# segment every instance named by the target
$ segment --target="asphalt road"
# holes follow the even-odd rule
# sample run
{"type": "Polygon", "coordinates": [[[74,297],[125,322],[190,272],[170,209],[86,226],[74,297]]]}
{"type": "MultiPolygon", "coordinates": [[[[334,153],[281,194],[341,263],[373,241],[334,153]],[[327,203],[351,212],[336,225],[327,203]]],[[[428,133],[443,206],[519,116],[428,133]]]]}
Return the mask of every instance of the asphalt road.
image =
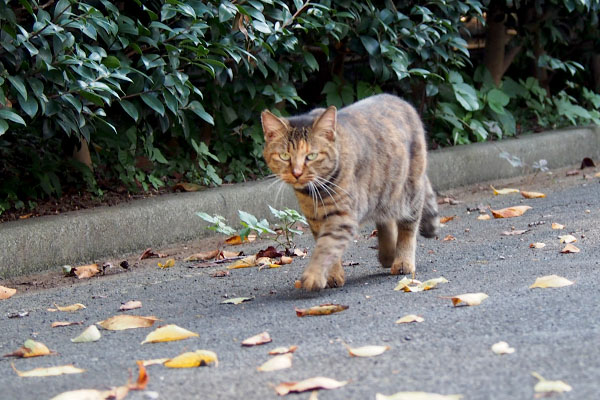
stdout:
{"type": "MultiPolygon", "coordinates": [[[[308,260],[296,259],[292,264],[276,269],[240,269],[221,279],[210,276],[223,267],[191,268],[181,260],[172,268],[132,268],[126,272],[80,281],[68,277],[68,284],[56,288],[20,293],[0,303],[0,354],[13,352],[29,337],[44,343],[58,355],[24,359],[0,358],[0,399],[48,399],[69,389],[105,389],[125,383],[130,373],[137,374],[135,361],[175,356],[187,350],[206,349],[218,353],[219,366],[172,370],[160,365],[148,366],[149,382],[146,391],[131,392],[126,399],[278,399],[273,387],[283,381],[297,381],[320,375],[349,382],[340,389],[319,391],[318,399],[375,399],[376,392],[388,395],[404,390],[463,395],[463,399],[533,399],[536,380],[531,374],[533,370],[549,380],[564,380],[573,390],[558,396],[567,399],[595,399],[600,391],[600,242],[600,179],[581,180],[581,176],[548,180],[527,187],[547,193],[547,198],[526,200],[517,194],[493,196],[490,190],[467,189],[454,192],[461,204],[440,206],[442,216],[457,215],[443,227],[439,240],[419,239],[416,278],[422,280],[444,276],[449,282],[427,292],[406,293],[393,290],[400,278],[388,275],[376,262],[375,239],[366,237],[372,228],[368,226],[347,253],[345,261],[359,264],[346,267],[347,281],[345,287],[309,294],[293,288],[308,260]],[[129,300],[142,300],[143,308],[127,312],[136,315],[152,315],[198,333],[199,337],[169,343],[139,344],[153,328],[134,329],[116,332],[103,330],[98,342],[76,344],[69,341],[89,325],[117,314],[120,304],[129,300]],[[275,347],[297,345],[292,368],[274,372],[259,372],[256,368],[269,359],[268,351],[275,347]],[[70,364],[86,369],[86,373],[42,378],[19,378],[11,368],[11,362],[19,370],[70,364]],[[497,208],[526,204],[534,207],[519,218],[478,220],[479,211],[466,212],[481,205],[497,208]],[[350,306],[346,311],[326,316],[298,318],[294,309],[334,302],[350,306]],[[443,296],[482,291],[490,296],[480,306],[456,307],[443,296]],[[553,289],[528,289],[538,276],[557,274],[576,282],[571,286],[553,289]],[[387,345],[391,349],[373,358],[351,357],[344,346],[387,345]],[[558,235],[570,233],[576,237],[580,253],[562,255],[558,235]],[[241,347],[241,340],[267,330],[274,342],[260,346],[241,347]],[[53,313],[46,310],[54,304],[84,303],[88,308],[74,313],[53,313]],[[516,349],[513,354],[495,355],[489,346],[503,340],[516,349]],[[408,313],[423,316],[423,322],[398,325],[394,321],[408,313]],[[225,298],[254,295],[254,300],[238,305],[220,304],[225,298]],[[59,320],[84,321],[84,325],[50,329],[51,322],[59,320]],[[10,312],[30,311],[24,318],[7,318],[10,312]],[[529,229],[523,235],[503,236],[512,229],[529,229]],[[544,249],[529,249],[532,242],[545,242],[544,249]],[[552,221],[566,225],[562,231],[551,229],[552,221]],[[441,240],[451,234],[456,240],[441,240]]],[[[266,246],[265,242],[238,246],[248,254],[266,246]]],[[[301,246],[313,247],[313,239],[306,235],[297,242],[301,246]]],[[[287,395],[308,400],[309,393],[287,395]]],[[[511,183],[524,189],[523,181],[511,183]]]]}

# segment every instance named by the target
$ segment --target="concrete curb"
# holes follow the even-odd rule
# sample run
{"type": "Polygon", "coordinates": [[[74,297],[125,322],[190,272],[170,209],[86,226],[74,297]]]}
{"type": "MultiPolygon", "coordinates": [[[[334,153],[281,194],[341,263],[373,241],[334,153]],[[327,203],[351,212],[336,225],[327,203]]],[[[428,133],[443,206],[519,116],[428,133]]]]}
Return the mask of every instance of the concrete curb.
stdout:
{"type": "MultiPolygon", "coordinates": [[[[287,187],[281,187],[271,179],[257,182],[227,186],[193,193],[179,193],[141,200],[113,207],[105,207],[0,224],[0,277],[5,278],[46,270],[65,264],[79,264],[114,255],[138,251],[148,247],[159,247],[178,242],[208,236],[212,233],[204,229],[206,223],[194,214],[199,211],[222,215],[230,221],[238,221],[237,210],[247,211],[261,218],[270,216],[268,203],[279,209],[287,207],[297,208],[297,203],[292,191],[287,187]]],[[[514,167],[498,156],[503,150],[516,156],[529,165],[541,159],[547,159],[549,168],[558,168],[580,163],[585,156],[600,161],[600,127],[562,130],[520,137],[499,142],[481,143],[429,152],[429,175],[434,187],[438,191],[474,183],[517,176],[529,171],[514,167]]]]}

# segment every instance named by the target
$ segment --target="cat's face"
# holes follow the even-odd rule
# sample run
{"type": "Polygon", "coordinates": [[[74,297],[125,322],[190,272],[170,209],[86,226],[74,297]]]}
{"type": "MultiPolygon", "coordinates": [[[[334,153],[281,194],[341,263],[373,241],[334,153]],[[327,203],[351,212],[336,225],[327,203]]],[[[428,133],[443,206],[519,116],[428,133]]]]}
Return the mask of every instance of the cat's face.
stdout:
{"type": "Polygon", "coordinates": [[[270,169],[284,181],[290,184],[297,190],[313,184],[319,186],[331,173],[337,167],[338,159],[338,153],[335,145],[336,135],[335,129],[337,112],[335,107],[330,107],[312,121],[308,121],[308,125],[296,125],[288,120],[277,117],[268,111],[263,111],[261,118],[266,143],[263,153],[266,162],[270,169]]]}

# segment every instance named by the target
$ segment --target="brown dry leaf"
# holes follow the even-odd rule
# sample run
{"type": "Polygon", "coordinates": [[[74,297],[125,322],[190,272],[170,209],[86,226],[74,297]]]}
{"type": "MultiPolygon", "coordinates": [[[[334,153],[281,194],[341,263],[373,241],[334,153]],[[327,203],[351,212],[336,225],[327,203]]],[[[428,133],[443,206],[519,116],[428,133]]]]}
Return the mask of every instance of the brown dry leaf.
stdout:
{"type": "Polygon", "coordinates": [[[139,371],[138,373],[138,377],[135,383],[129,383],[127,386],[129,390],[144,390],[146,387],[148,383],[149,379],[146,369],[142,361],[137,360],[136,363],[138,367],[139,371]]]}
{"type": "Polygon", "coordinates": [[[177,191],[177,190],[181,191],[190,192],[194,192],[199,191],[202,187],[203,186],[194,183],[186,182],[179,182],[173,186],[173,190],[177,191]]]}
{"type": "Polygon", "coordinates": [[[534,387],[534,391],[537,393],[547,393],[558,392],[556,393],[568,392],[572,390],[572,387],[566,383],[562,381],[551,381],[547,380],[537,373],[532,371],[533,376],[538,379],[537,383],[534,387]]]}
{"type": "Polygon", "coordinates": [[[91,325],[86,329],[78,336],[75,338],[71,339],[71,342],[76,343],[82,343],[93,342],[97,341],[101,338],[101,334],[97,327],[95,325],[91,325]]]}
{"type": "Polygon", "coordinates": [[[399,284],[394,288],[395,291],[414,292],[419,292],[434,289],[439,283],[448,283],[447,279],[443,277],[435,278],[423,282],[405,277],[397,283],[399,284]]]}
{"type": "Polygon", "coordinates": [[[48,311],[53,311],[70,312],[74,312],[86,308],[86,306],[80,303],[76,303],[71,305],[62,307],[55,304],[53,305],[57,308],[55,309],[48,309],[48,311]]]}
{"type": "Polygon", "coordinates": [[[279,261],[280,266],[281,265],[285,265],[289,264],[293,262],[293,258],[288,256],[282,256],[279,261]]]}
{"type": "Polygon", "coordinates": [[[169,368],[193,368],[203,366],[208,366],[209,364],[213,364],[218,365],[218,359],[216,353],[208,350],[197,350],[193,352],[186,352],[166,361],[164,365],[169,368]]]}
{"type": "Polygon", "coordinates": [[[579,175],[579,171],[575,170],[571,170],[566,172],[566,176],[572,176],[579,175]]]}
{"type": "Polygon", "coordinates": [[[241,345],[244,346],[251,346],[260,345],[272,342],[272,340],[268,332],[266,331],[248,338],[242,341],[241,345]]]}
{"type": "Polygon", "coordinates": [[[502,195],[514,193],[519,193],[519,189],[507,188],[500,189],[498,190],[494,188],[494,187],[490,185],[491,189],[493,190],[493,194],[496,195],[502,195]]]}
{"type": "Polygon", "coordinates": [[[160,253],[156,253],[152,251],[152,248],[148,248],[140,255],[139,260],[142,260],[148,258],[163,258],[168,256],[165,254],[160,253]]]}
{"type": "Polygon", "coordinates": [[[277,251],[273,246],[270,246],[265,249],[261,250],[256,254],[256,259],[264,257],[273,258],[281,257],[283,254],[277,251]]]}
{"type": "Polygon", "coordinates": [[[225,240],[225,243],[231,245],[238,245],[243,243],[252,242],[256,240],[256,235],[254,234],[249,234],[242,242],[241,236],[239,235],[235,235],[230,237],[225,240]]]}
{"type": "Polygon", "coordinates": [[[434,393],[424,392],[399,392],[389,396],[378,393],[376,395],[376,400],[460,400],[464,396],[455,394],[449,395],[443,395],[434,393]]]}
{"type": "Polygon", "coordinates": [[[557,223],[553,222],[551,226],[552,228],[552,229],[556,230],[560,230],[564,229],[564,225],[557,223]]]}
{"type": "Polygon", "coordinates": [[[238,305],[245,302],[253,300],[255,297],[253,296],[251,297],[239,297],[235,298],[227,299],[221,302],[221,304],[231,304],[238,305]]]}
{"type": "Polygon", "coordinates": [[[356,357],[370,357],[377,356],[382,354],[386,351],[390,349],[390,346],[373,345],[369,345],[356,348],[352,348],[346,345],[345,346],[351,356],[356,357]]]}
{"type": "Polygon", "coordinates": [[[217,270],[211,274],[211,277],[226,277],[230,275],[230,272],[225,270],[217,270]]]}
{"type": "Polygon", "coordinates": [[[297,289],[301,289],[302,287],[302,282],[300,280],[296,280],[294,283],[294,287],[297,289]]]}
{"type": "Polygon", "coordinates": [[[571,244],[566,244],[564,248],[561,251],[561,253],[566,253],[564,254],[571,253],[579,253],[580,251],[581,250],[577,247],[571,244]]]}
{"type": "Polygon", "coordinates": [[[518,230],[506,231],[502,232],[502,235],[505,236],[510,236],[521,235],[529,231],[530,230],[527,229],[523,230],[518,230]]]}
{"type": "Polygon", "coordinates": [[[562,235],[558,237],[560,239],[560,243],[565,243],[567,244],[572,243],[577,241],[577,238],[572,235],[562,235]]]}
{"type": "Polygon", "coordinates": [[[443,238],[443,241],[455,241],[456,239],[453,235],[449,234],[447,236],[443,238]]]}
{"type": "Polygon", "coordinates": [[[185,262],[196,261],[205,261],[213,259],[218,257],[221,253],[220,249],[215,249],[215,250],[204,252],[196,253],[184,259],[185,262]]]}
{"type": "Polygon", "coordinates": [[[72,322],[66,321],[58,321],[51,323],[51,325],[52,328],[69,326],[74,325],[82,325],[83,323],[83,321],[72,322]]]}
{"type": "Polygon", "coordinates": [[[545,247],[546,246],[545,243],[539,242],[534,242],[536,243],[532,243],[528,246],[531,248],[540,249],[545,247]]]}
{"type": "Polygon", "coordinates": [[[0,286],[0,300],[4,300],[9,298],[13,296],[17,291],[16,289],[0,286]]]}
{"type": "Polygon", "coordinates": [[[23,346],[13,352],[14,353],[5,354],[4,357],[14,357],[25,358],[41,356],[49,355],[54,353],[49,350],[43,343],[29,339],[25,341],[23,346]]]}
{"type": "Polygon", "coordinates": [[[490,220],[491,218],[489,214],[482,214],[477,217],[478,220],[490,220]]]}
{"type": "Polygon", "coordinates": [[[300,309],[296,308],[295,310],[298,317],[327,315],[334,313],[343,311],[349,308],[349,306],[337,304],[325,303],[327,304],[322,304],[318,306],[314,306],[307,309],[300,309]]]}
{"type": "Polygon", "coordinates": [[[452,220],[457,216],[455,215],[451,216],[440,217],[440,223],[444,224],[452,220]]]}
{"type": "Polygon", "coordinates": [[[253,267],[257,265],[257,260],[256,255],[252,255],[243,258],[234,262],[226,267],[228,269],[235,269],[253,267]]]}
{"type": "Polygon", "coordinates": [[[469,306],[475,306],[481,304],[482,301],[489,297],[486,293],[467,293],[450,297],[441,297],[444,298],[451,299],[454,306],[461,304],[469,306]]]}
{"type": "Polygon", "coordinates": [[[507,342],[502,341],[496,343],[491,346],[491,350],[496,354],[500,355],[507,354],[511,354],[515,352],[515,349],[509,346],[507,342]]]}
{"type": "Polygon", "coordinates": [[[280,370],[290,368],[292,367],[292,362],[293,354],[289,353],[282,354],[271,358],[256,369],[262,372],[268,372],[280,370]]]}
{"type": "Polygon", "coordinates": [[[43,368],[37,368],[27,371],[18,371],[11,362],[12,369],[16,372],[18,376],[23,377],[39,377],[56,376],[65,374],[69,374],[82,373],[86,370],[75,367],[72,364],[68,365],[43,368]]]}
{"type": "Polygon", "coordinates": [[[307,255],[307,251],[296,248],[296,249],[293,250],[292,254],[293,256],[297,256],[303,258],[305,258],[307,255]]]}
{"type": "Polygon", "coordinates": [[[85,279],[90,278],[96,275],[101,272],[101,270],[98,265],[99,264],[88,264],[90,265],[85,265],[76,267],[73,269],[75,274],[78,278],[79,279],[85,279]]]}
{"type": "Polygon", "coordinates": [[[167,261],[163,264],[159,262],[157,263],[158,267],[162,269],[169,268],[173,267],[175,265],[175,261],[173,258],[169,258],[171,259],[165,260],[167,261]]]}
{"type": "Polygon", "coordinates": [[[220,254],[216,257],[219,259],[225,259],[237,257],[242,255],[244,254],[240,251],[230,251],[224,250],[220,252],[220,254]]]}
{"type": "Polygon", "coordinates": [[[283,382],[276,386],[275,389],[276,393],[281,396],[286,395],[291,392],[298,392],[296,393],[319,389],[334,389],[339,388],[347,384],[349,381],[339,381],[325,377],[314,377],[298,382],[283,382]]]}
{"type": "Polygon", "coordinates": [[[142,302],[140,301],[130,300],[132,301],[128,301],[120,306],[119,311],[126,311],[141,308],[142,306],[142,302]]]}
{"type": "Polygon", "coordinates": [[[105,329],[110,330],[121,330],[139,328],[143,328],[152,326],[155,322],[161,320],[154,316],[139,316],[124,314],[120,314],[122,315],[117,315],[96,323],[105,329]]]}
{"type": "Polygon", "coordinates": [[[186,339],[192,337],[198,337],[199,334],[190,331],[173,324],[169,324],[158,328],[152,332],[148,334],[144,340],[141,344],[150,343],[164,342],[169,341],[174,341],[186,339]]]}
{"type": "Polygon", "coordinates": [[[544,193],[531,191],[521,191],[521,195],[526,198],[530,199],[541,198],[545,198],[546,196],[544,193]]]}
{"type": "Polygon", "coordinates": [[[547,275],[549,276],[538,277],[534,283],[529,288],[557,288],[567,286],[574,284],[575,283],[563,277],[556,275],[547,275]]]}
{"type": "Polygon", "coordinates": [[[532,207],[525,205],[521,206],[517,206],[509,207],[497,210],[490,209],[494,218],[508,218],[517,217],[522,215],[528,210],[532,208],[532,207]]]}
{"type": "Polygon", "coordinates": [[[265,268],[277,268],[281,267],[281,264],[272,259],[268,257],[262,257],[256,259],[256,264],[259,268],[259,270],[261,270],[265,268]]]}
{"type": "Polygon", "coordinates": [[[278,347],[271,350],[268,354],[271,355],[277,355],[289,353],[293,353],[299,348],[295,345],[291,345],[293,346],[285,347],[278,347]]]}
{"type": "Polygon", "coordinates": [[[395,321],[396,324],[410,323],[415,322],[419,322],[419,323],[424,321],[424,318],[421,317],[414,314],[408,314],[395,321]]]}

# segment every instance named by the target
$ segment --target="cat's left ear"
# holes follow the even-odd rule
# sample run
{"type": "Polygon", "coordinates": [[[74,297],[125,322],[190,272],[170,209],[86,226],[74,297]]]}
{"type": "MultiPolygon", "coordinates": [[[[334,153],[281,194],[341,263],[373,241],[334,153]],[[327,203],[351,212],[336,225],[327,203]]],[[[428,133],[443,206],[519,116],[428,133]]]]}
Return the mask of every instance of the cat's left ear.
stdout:
{"type": "Polygon", "coordinates": [[[276,116],[268,110],[264,110],[261,114],[261,121],[265,139],[266,142],[273,140],[273,139],[282,135],[286,132],[288,128],[285,122],[281,119],[276,116]]]}
{"type": "Polygon", "coordinates": [[[335,140],[336,133],[337,115],[337,110],[335,106],[329,106],[326,110],[313,124],[312,132],[317,135],[321,135],[331,141],[335,140]]]}

